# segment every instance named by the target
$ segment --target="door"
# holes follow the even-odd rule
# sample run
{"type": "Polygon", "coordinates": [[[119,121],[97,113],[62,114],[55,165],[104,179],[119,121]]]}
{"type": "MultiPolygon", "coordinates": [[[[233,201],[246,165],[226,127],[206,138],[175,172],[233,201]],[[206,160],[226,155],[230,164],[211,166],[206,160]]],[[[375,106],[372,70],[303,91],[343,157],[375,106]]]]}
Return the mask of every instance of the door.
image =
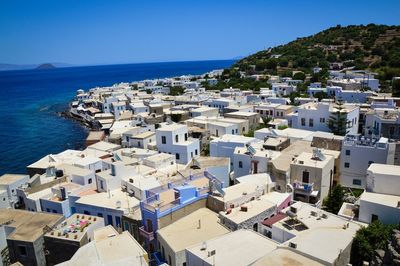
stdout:
{"type": "Polygon", "coordinates": [[[258,161],[252,161],[252,164],[253,174],[257,174],[258,172],[258,161]]]}
{"type": "Polygon", "coordinates": [[[107,215],[107,219],[108,225],[113,225],[113,222],[112,215],[107,215]]]}
{"type": "Polygon", "coordinates": [[[153,232],[153,225],[151,220],[149,219],[147,219],[146,223],[147,221],[147,232],[153,232]]]}

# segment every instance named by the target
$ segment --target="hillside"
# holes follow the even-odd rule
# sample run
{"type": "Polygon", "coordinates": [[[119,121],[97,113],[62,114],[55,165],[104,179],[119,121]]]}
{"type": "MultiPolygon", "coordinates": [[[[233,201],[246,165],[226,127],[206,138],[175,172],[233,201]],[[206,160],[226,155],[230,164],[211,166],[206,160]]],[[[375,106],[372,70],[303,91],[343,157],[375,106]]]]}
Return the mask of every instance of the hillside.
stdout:
{"type": "MultiPolygon", "coordinates": [[[[255,74],[280,74],[286,76],[291,76],[293,71],[299,70],[311,75],[313,67],[319,66],[326,72],[330,63],[342,63],[344,68],[351,67],[358,69],[368,69],[378,73],[381,80],[389,80],[395,75],[400,75],[400,26],[391,26],[370,24],[366,25],[341,27],[340,25],[323,31],[311,36],[297,39],[287,44],[267,49],[244,58],[235,63],[230,69],[225,71],[222,79],[234,79],[240,77],[240,72],[250,75],[255,74]]],[[[314,77],[316,81],[320,77],[314,77]]]]}

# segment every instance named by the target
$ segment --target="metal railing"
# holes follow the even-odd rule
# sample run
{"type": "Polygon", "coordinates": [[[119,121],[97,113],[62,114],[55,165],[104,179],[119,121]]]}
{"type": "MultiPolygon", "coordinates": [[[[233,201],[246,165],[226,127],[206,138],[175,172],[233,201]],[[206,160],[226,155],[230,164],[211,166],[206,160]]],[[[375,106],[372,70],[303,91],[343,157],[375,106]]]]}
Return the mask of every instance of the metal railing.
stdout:
{"type": "Polygon", "coordinates": [[[312,192],[313,191],[314,183],[308,183],[297,181],[296,180],[293,184],[294,189],[297,190],[301,190],[309,192],[312,192]]]}
{"type": "Polygon", "coordinates": [[[145,226],[141,226],[140,228],[139,226],[139,234],[149,241],[152,241],[154,238],[154,232],[150,232],[146,231],[147,230],[143,227],[145,226]]]}

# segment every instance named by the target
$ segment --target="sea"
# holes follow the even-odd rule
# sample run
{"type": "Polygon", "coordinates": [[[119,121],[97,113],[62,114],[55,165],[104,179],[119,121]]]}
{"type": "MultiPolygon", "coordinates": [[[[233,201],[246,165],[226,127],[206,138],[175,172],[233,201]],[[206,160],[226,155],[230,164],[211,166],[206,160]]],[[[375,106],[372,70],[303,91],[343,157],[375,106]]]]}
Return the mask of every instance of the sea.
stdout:
{"type": "Polygon", "coordinates": [[[235,60],[216,60],[212,61],[199,61],[177,62],[149,63],[72,67],[65,68],[6,71],[0,71],[0,155],[0,175],[5,173],[24,174],[27,166],[48,154],[56,154],[67,149],[83,149],[88,130],[76,121],[62,117],[58,114],[67,109],[69,104],[74,98],[78,89],[86,90],[98,86],[108,86],[116,83],[138,81],[146,79],[161,78],[190,74],[201,74],[216,69],[227,68],[233,64],[235,60]]]}

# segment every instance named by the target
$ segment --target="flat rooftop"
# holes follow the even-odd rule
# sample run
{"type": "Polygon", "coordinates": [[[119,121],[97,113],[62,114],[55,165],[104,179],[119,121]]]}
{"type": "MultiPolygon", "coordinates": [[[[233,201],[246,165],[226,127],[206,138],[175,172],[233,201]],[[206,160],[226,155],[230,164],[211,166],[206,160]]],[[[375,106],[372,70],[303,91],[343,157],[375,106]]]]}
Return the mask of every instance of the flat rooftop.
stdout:
{"type": "Polygon", "coordinates": [[[275,250],[274,250],[263,257],[253,264],[251,265],[258,266],[304,266],[319,266],[324,264],[318,262],[308,257],[304,256],[297,251],[293,249],[289,248],[283,248],[279,247],[275,250]]]}
{"type": "Polygon", "coordinates": [[[164,239],[171,249],[177,252],[196,244],[201,243],[210,239],[229,233],[230,231],[220,224],[219,221],[218,214],[206,208],[202,208],[194,212],[165,227],[158,230],[157,233],[162,239],[164,239]]]}
{"type": "MultiPolygon", "coordinates": [[[[297,244],[296,250],[322,260],[329,264],[333,264],[341,252],[350,245],[355,235],[357,230],[361,228],[360,225],[338,216],[321,210],[308,204],[300,202],[297,202],[291,206],[297,209],[295,220],[289,216],[273,224],[273,225],[294,235],[294,237],[283,243],[283,246],[289,247],[290,242],[297,244]],[[315,215],[311,214],[315,211],[315,215]]],[[[285,213],[292,207],[289,207],[281,212],[285,213]]]]}
{"type": "MultiPolygon", "coordinates": [[[[398,176],[400,179],[400,166],[396,165],[380,164],[374,163],[369,166],[368,171],[370,171],[376,174],[380,174],[398,176]]],[[[1,177],[0,179],[1,181],[1,177]]]]}
{"type": "Polygon", "coordinates": [[[15,228],[13,232],[8,235],[7,239],[17,240],[21,241],[32,242],[39,238],[39,237],[43,235],[43,229],[47,226],[52,227],[62,221],[65,218],[61,215],[57,214],[46,213],[32,212],[23,210],[7,209],[2,209],[0,212],[0,224],[8,224],[5,226],[15,228]]]}
{"type": "Polygon", "coordinates": [[[293,160],[291,164],[298,165],[302,165],[313,168],[324,168],[329,162],[333,157],[322,152],[326,159],[322,160],[313,159],[313,153],[307,152],[303,152],[294,160],[293,160]]]}
{"type": "Polygon", "coordinates": [[[129,196],[124,192],[120,189],[116,189],[109,192],[102,192],[94,194],[83,196],[76,201],[76,203],[84,205],[89,205],[104,208],[119,210],[123,211],[124,213],[128,213],[130,208],[136,207],[140,203],[138,199],[129,196]],[[118,201],[121,207],[116,206],[118,201]]]}
{"type": "Polygon", "coordinates": [[[0,177],[0,186],[3,185],[8,185],[16,182],[22,179],[27,178],[29,179],[29,175],[15,174],[5,174],[1,176],[0,177]]]}
{"type": "Polygon", "coordinates": [[[205,156],[201,156],[199,157],[194,159],[195,161],[199,166],[199,167],[204,168],[216,166],[228,166],[230,163],[230,159],[225,157],[217,157],[205,156]]]}
{"type": "Polygon", "coordinates": [[[258,113],[254,112],[247,112],[241,111],[238,111],[234,112],[227,113],[224,115],[229,115],[227,116],[231,115],[236,116],[248,117],[256,115],[258,115],[258,113]]]}
{"type": "Polygon", "coordinates": [[[238,230],[207,241],[205,243],[206,249],[202,250],[203,244],[198,244],[186,249],[188,251],[201,259],[211,265],[235,265],[239,266],[250,265],[276,248],[277,244],[271,240],[251,230],[238,230]],[[208,256],[208,252],[213,251],[215,250],[215,256],[208,256]]]}
{"type": "Polygon", "coordinates": [[[101,140],[104,136],[104,131],[90,131],[87,138],[85,139],[91,141],[101,140]]]}
{"type": "Polygon", "coordinates": [[[79,248],[70,260],[59,265],[83,266],[90,265],[105,265],[109,266],[114,265],[148,265],[147,261],[148,257],[147,253],[133,237],[126,231],[120,234],[110,226],[105,227],[98,230],[104,230],[107,236],[102,235],[102,237],[97,237],[100,235],[94,230],[95,240],[79,248]]]}
{"type": "Polygon", "coordinates": [[[251,183],[255,184],[259,186],[264,186],[268,184],[271,184],[272,182],[271,176],[267,173],[261,173],[257,174],[253,174],[242,176],[235,179],[240,183],[251,183]]]}
{"type": "Polygon", "coordinates": [[[398,204],[400,201],[400,196],[386,194],[376,193],[364,191],[360,197],[360,201],[364,201],[373,203],[378,204],[384,205],[389,207],[398,208],[398,204]]]}
{"type": "Polygon", "coordinates": [[[101,142],[98,142],[89,146],[88,145],[88,149],[93,149],[103,151],[112,151],[120,148],[120,145],[115,144],[103,141],[99,141],[101,142]]]}
{"type": "Polygon", "coordinates": [[[288,147],[286,149],[282,150],[280,156],[272,160],[272,163],[275,168],[280,171],[286,172],[289,170],[292,159],[299,155],[303,152],[312,152],[313,148],[312,146],[311,148],[311,143],[307,141],[300,140],[293,143],[288,147]]]}
{"type": "Polygon", "coordinates": [[[149,131],[133,136],[134,139],[144,139],[152,136],[156,134],[154,133],[156,132],[149,131]]]}
{"type": "Polygon", "coordinates": [[[100,224],[104,226],[104,222],[103,218],[88,215],[80,214],[75,213],[64,221],[56,226],[52,231],[45,234],[46,238],[47,237],[62,239],[66,239],[72,241],[80,241],[86,234],[90,227],[92,223],[96,223],[100,224]]]}
{"type": "Polygon", "coordinates": [[[269,209],[273,208],[277,205],[276,204],[271,202],[265,198],[261,197],[260,198],[250,201],[235,208],[233,208],[229,214],[227,212],[223,211],[220,212],[220,215],[236,224],[240,224],[260,214],[269,209]],[[247,207],[247,211],[242,211],[241,208],[243,206],[247,207]]]}
{"type": "Polygon", "coordinates": [[[223,202],[226,202],[243,197],[244,194],[249,194],[253,193],[257,190],[258,186],[257,184],[253,183],[239,183],[234,185],[223,189],[225,191],[225,195],[224,197],[213,195],[214,198],[218,199],[223,202]]]}

